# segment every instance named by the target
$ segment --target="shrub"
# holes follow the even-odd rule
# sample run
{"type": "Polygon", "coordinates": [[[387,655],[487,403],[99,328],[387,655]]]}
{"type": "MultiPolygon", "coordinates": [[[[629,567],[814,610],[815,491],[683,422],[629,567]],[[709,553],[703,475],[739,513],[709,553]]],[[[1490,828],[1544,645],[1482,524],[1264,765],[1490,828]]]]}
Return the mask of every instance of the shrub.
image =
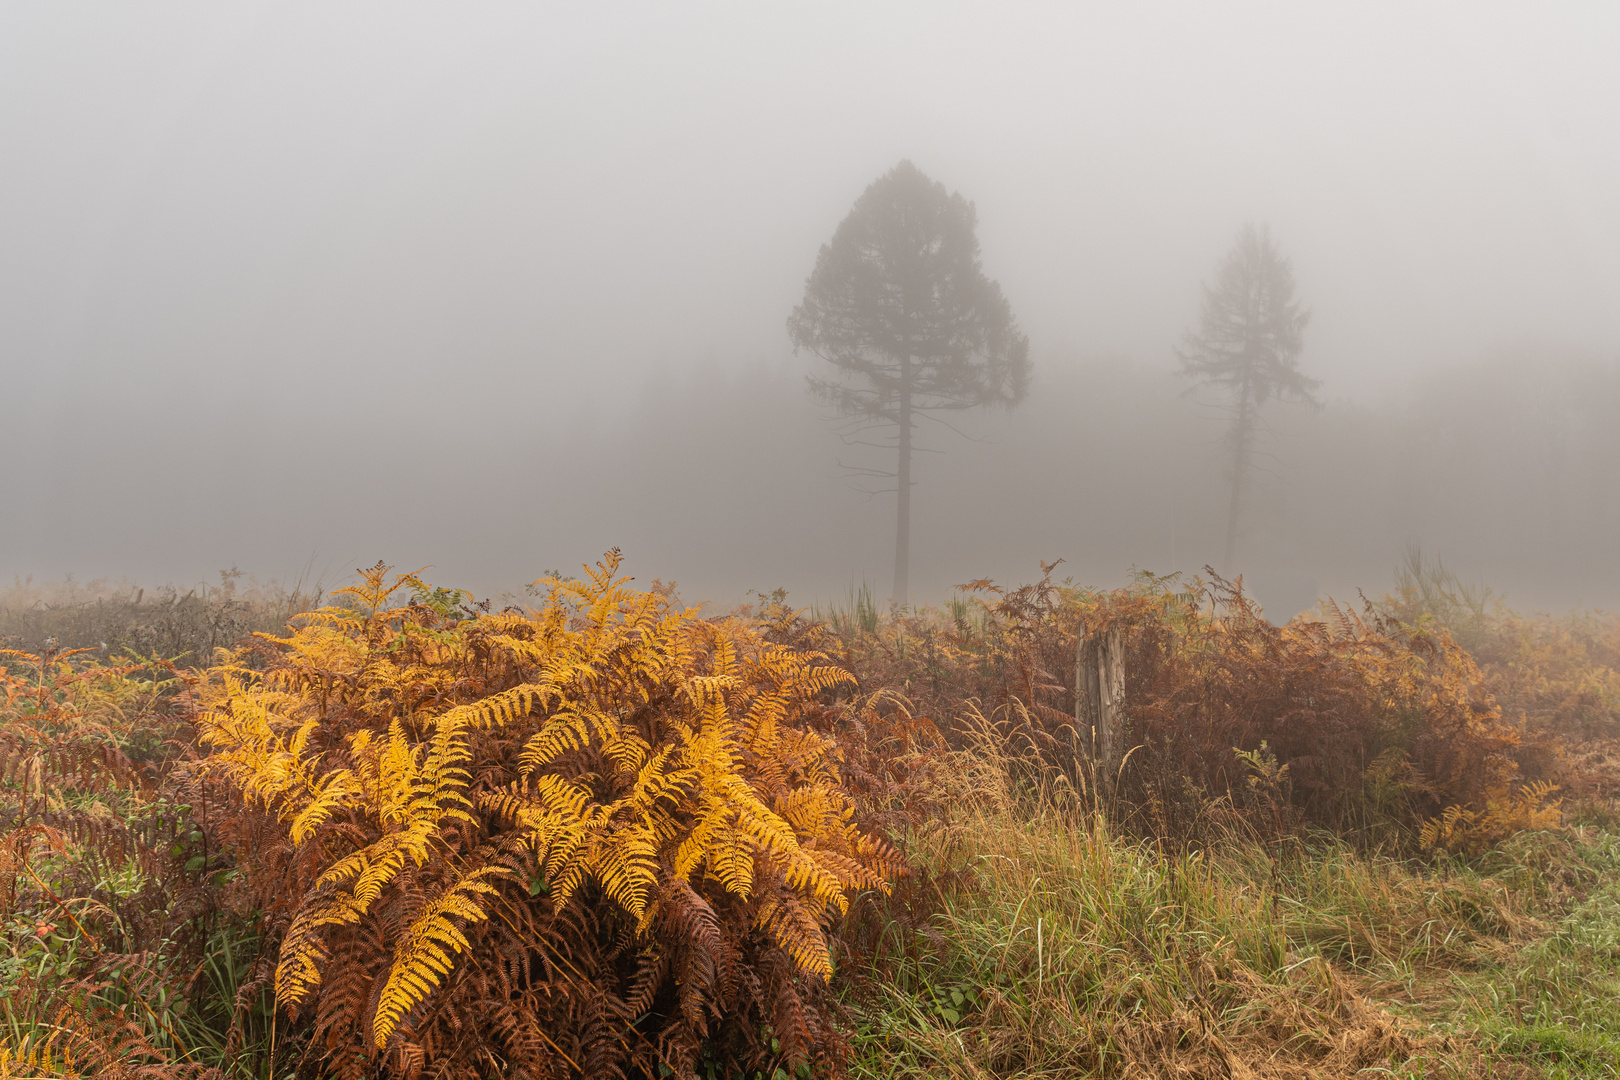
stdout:
{"type": "Polygon", "coordinates": [[[177,796],[165,737],[185,730],[171,706],[182,680],[164,665],[107,666],[78,650],[0,653],[0,940],[0,1076],[15,1066],[23,1073],[87,1070],[110,1076],[197,1074],[191,1051],[213,1036],[225,1043],[239,1016],[228,1000],[217,1016],[187,1006],[188,993],[210,958],[211,871],[217,870],[198,822],[177,796]]]}
{"type": "Polygon", "coordinates": [[[976,738],[981,714],[1002,744],[1029,760],[1026,776],[1057,768],[1077,791],[1096,792],[1088,770],[1089,740],[1074,728],[1077,635],[1121,629],[1126,649],[1127,762],[1112,810],[1142,831],[1165,837],[1192,838],[1214,820],[1210,809],[1222,807],[1272,831],[1308,824],[1343,830],[1390,822],[1415,827],[1452,804],[1482,813],[1514,793],[1519,732],[1503,721],[1477,665],[1444,628],[1428,623],[1412,625],[1372,612],[1367,619],[1330,605],[1327,618],[1272,625],[1236,583],[1212,574],[1182,586],[1177,578],[1142,574],[1131,588],[1103,593],[1052,583],[1050,564],[1039,582],[1008,591],[981,580],[963,588],[977,597],[950,609],[891,613],[869,632],[850,619],[836,623],[848,664],[868,683],[895,686],[963,746],[976,738]]]}
{"type": "MultiPolygon", "coordinates": [[[[1512,754],[1519,737],[1502,719],[1472,659],[1443,630],[1410,627],[1391,620],[1366,621],[1330,603],[1328,620],[1297,619],[1281,627],[1266,622],[1240,586],[1212,576],[1169,611],[1170,597],[1149,608],[1127,596],[1099,606],[1094,622],[1119,617],[1130,629],[1127,698],[1132,734],[1140,758],[1127,773],[1148,812],[1174,815],[1178,794],[1190,788],[1241,807],[1281,796],[1310,823],[1342,832],[1390,820],[1410,826],[1452,804],[1484,810],[1491,800],[1507,797],[1518,775],[1512,754]],[[1255,755],[1262,750],[1281,766],[1266,784],[1255,755]]],[[[1197,798],[1183,808],[1201,813],[1197,798]]]]}
{"type": "Polygon", "coordinates": [[[1480,668],[1485,687],[1501,708],[1503,717],[1524,736],[1514,756],[1527,780],[1554,783],[1585,798],[1611,796],[1620,788],[1615,749],[1620,732],[1620,615],[1595,611],[1577,611],[1557,616],[1520,614],[1484,586],[1469,585],[1437,560],[1430,560],[1414,547],[1397,574],[1397,590],[1378,604],[1380,612],[1406,625],[1434,631],[1443,629],[1464,646],[1480,668]]]}
{"type": "Polygon", "coordinates": [[[817,654],[770,641],[772,623],[737,617],[706,620],[674,606],[665,592],[628,590],[613,552],[582,581],[546,578],[537,610],[491,613],[466,606],[466,597],[375,566],[349,594],[353,606],[310,613],[288,637],[268,637],[211,670],[199,692],[199,738],[212,751],[203,765],[244,801],[227,834],[240,866],[238,905],[262,911],[280,942],[275,994],[298,1021],[309,1057],[333,1074],[540,1075],[689,1074],[701,1065],[838,1072],[844,1052],[826,985],[832,970],[825,929],[859,889],[881,889],[904,868],[888,843],[858,825],[829,729],[840,721],[829,693],[852,679],[817,654]]]}

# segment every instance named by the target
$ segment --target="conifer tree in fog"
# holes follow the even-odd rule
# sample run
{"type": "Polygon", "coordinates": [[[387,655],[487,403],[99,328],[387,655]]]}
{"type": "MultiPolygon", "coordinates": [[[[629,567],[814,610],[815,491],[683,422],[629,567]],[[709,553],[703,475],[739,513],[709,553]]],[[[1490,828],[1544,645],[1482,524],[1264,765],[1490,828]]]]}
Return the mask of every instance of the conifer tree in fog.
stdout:
{"type": "Polygon", "coordinates": [[[1256,446],[1262,430],[1262,407],[1271,400],[1290,401],[1321,408],[1313,393],[1321,381],[1306,376],[1297,365],[1310,312],[1300,309],[1290,262],[1281,256],[1266,229],[1247,224],[1221,264],[1214,287],[1205,286],[1199,330],[1187,333],[1178,354],[1181,375],[1217,391],[1230,415],[1231,488],[1223,571],[1233,573],[1239,521],[1255,467],[1256,446]]]}
{"type": "Polygon", "coordinates": [[[980,264],[974,205],[926,176],[906,160],[869,186],[820,252],[802,301],[787,322],[795,350],[806,349],[829,363],[831,372],[810,377],[811,392],[848,422],[846,437],[868,432],[897,453],[895,470],[866,470],[895,480],[898,498],[893,600],[904,605],[909,593],[910,517],[914,438],[920,421],[975,407],[1014,406],[1026,393],[1029,370],[1028,346],[997,283],[986,278],[980,264]]]}

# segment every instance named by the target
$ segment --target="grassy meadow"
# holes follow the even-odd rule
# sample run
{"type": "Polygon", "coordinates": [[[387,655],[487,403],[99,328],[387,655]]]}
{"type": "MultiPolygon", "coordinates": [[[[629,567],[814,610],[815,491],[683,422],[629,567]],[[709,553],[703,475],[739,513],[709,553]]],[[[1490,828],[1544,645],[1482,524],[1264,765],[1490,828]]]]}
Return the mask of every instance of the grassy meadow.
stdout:
{"type": "Polygon", "coordinates": [[[541,582],[529,609],[498,612],[464,594],[377,567],[347,592],[221,584],[189,591],[19,585],[0,595],[4,839],[0,841],[0,1076],[291,1076],[1110,1077],[1597,1077],[1620,1075],[1620,626],[1607,615],[1525,616],[1416,559],[1388,598],[1273,627],[1232,582],[1142,575],[1131,588],[1104,592],[1045,577],[1018,589],[981,583],[944,607],[886,611],[863,593],[833,611],[796,611],[779,593],[723,616],[685,611],[669,593],[628,588],[613,556],[580,577],[541,582]],[[1075,719],[1082,641],[1115,629],[1124,645],[1127,755],[1111,778],[1075,719]]]}

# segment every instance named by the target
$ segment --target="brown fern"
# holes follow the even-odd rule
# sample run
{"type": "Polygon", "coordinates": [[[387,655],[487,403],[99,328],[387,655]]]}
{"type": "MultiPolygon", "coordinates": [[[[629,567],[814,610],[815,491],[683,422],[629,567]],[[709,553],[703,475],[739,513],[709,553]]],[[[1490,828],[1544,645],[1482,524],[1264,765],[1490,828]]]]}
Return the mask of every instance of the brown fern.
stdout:
{"type": "Polygon", "coordinates": [[[544,579],[537,609],[489,614],[412,576],[374,566],[349,594],[355,607],[314,612],[286,637],[260,637],[255,665],[239,651],[209,673],[197,696],[206,769],[244,799],[236,850],[250,903],[283,925],[275,989],[289,1015],[308,1023],[329,1069],[471,1073],[493,1061],[537,1075],[685,1072],[716,1047],[741,1066],[842,1060],[826,982],[832,970],[827,927],[862,890],[883,890],[905,867],[892,846],[859,825],[827,711],[852,682],[842,665],[776,640],[782,619],[703,619],[675,607],[666,592],[627,589],[614,552],[578,581],[544,579]]]}

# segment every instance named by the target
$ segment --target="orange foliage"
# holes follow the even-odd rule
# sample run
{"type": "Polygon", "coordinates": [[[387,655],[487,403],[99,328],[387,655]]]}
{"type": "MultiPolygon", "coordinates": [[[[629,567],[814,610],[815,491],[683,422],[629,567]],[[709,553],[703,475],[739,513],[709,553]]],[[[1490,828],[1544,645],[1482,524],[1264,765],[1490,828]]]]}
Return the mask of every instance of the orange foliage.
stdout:
{"type": "Polygon", "coordinates": [[[1212,803],[1256,810],[1255,754],[1275,756],[1279,791],[1293,818],[1344,831],[1387,820],[1414,826],[1453,804],[1481,811],[1514,792],[1519,733],[1502,719],[1478,666],[1445,630],[1331,607],[1326,618],[1274,626],[1265,620],[1240,585],[1212,574],[1178,589],[1178,579],[1142,575],[1133,587],[1104,594],[1053,583],[1048,565],[1041,581],[1008,591],[981,580],[963,588],[977,598],[941,609],[891,613],[869,631],[846,619],[838,624],[843,656],[867,685],[890,685],[959,740],[970,712],[990,718],[1010,751],[1064,771],[1076,788],[1091,789],[1087,781],[1088,740],[1073,728],[1077,633],[1122,628],[1126,643],[1127,765],[1121,777],[1119,814],[1160,835],[1189,835],[1202,829],[1212,803]]]}
{"type": "Polygon", "coordinates": [[[1098,605],[1105,618],[1113,607],[1131,630],[1127,702],[1141,761],[1129,772],[1142,806],[1161,816],[1194,811],[1210,796],[1245,804],[1247,766],[1232,750],[1257,751],[1262,744],[1288,769],[1288,799],[1305,820],[1344,832],[1390,819],[1412,825],[1452,803],[1481,809],[1510,791],[1518,773],[1512,755],[1519,736],[1500,716],[1471,657],[1444,631],[1419,630],[1375,617],[1370,622],[1330,604],[1330,620],[1296,620],[1280,628],[1265,621],[1240,587],[1213,575],[1169,611],[1163,598],[1156,612],[1130,595],[1098,605]]]}
{"type": "Polygon", "coordinates": [[[312,1053],[332,1075],[638,1075],[689,1074],[706,1058],[770,1072],[816,1062],[836,1072],[843,1056],[826,982],[832,971],[826,929],[860,890],[882,889],[904,869],[897,853],[858,820],[833,731],[855,725],[870,704],[859,698],[832,703],[851,677],[813,651],[771,640],[792,628],[792,613],[708,619],[675,607],[664,592],[627,589],[614,552],[582,582],[546,578],[537,610],[488,613],[407,573],[388,583],[380,563],[351,594],[357,606],[312,612],[287,638],[262,637],[255,667],[240,653],[208,673],[198,722],[209,768],[243,800],[227,834],[241,870],[239,904],[262,910],[281,943],[276,995],[301,1022],[312,1053]]]}
{"type": "Polygon", "coordinates": [[[1379,605],[1380,610],[1407,625],[1450,632],[1469,652],[1480,666],[1485,687],[1500,705],[1504,719],[1524,735],[1515,756],[1527,779],[1555,782],[1589,795],[1620,792],[1620,773],[1613,750],[1620,735],[1620,614],[1576,611],[1562,616],[1524,615],[1511,610],[1484,586],[1469,586],[1442,565],[1413,550],[1399,575],[1397,591],[1379,605]]]}

